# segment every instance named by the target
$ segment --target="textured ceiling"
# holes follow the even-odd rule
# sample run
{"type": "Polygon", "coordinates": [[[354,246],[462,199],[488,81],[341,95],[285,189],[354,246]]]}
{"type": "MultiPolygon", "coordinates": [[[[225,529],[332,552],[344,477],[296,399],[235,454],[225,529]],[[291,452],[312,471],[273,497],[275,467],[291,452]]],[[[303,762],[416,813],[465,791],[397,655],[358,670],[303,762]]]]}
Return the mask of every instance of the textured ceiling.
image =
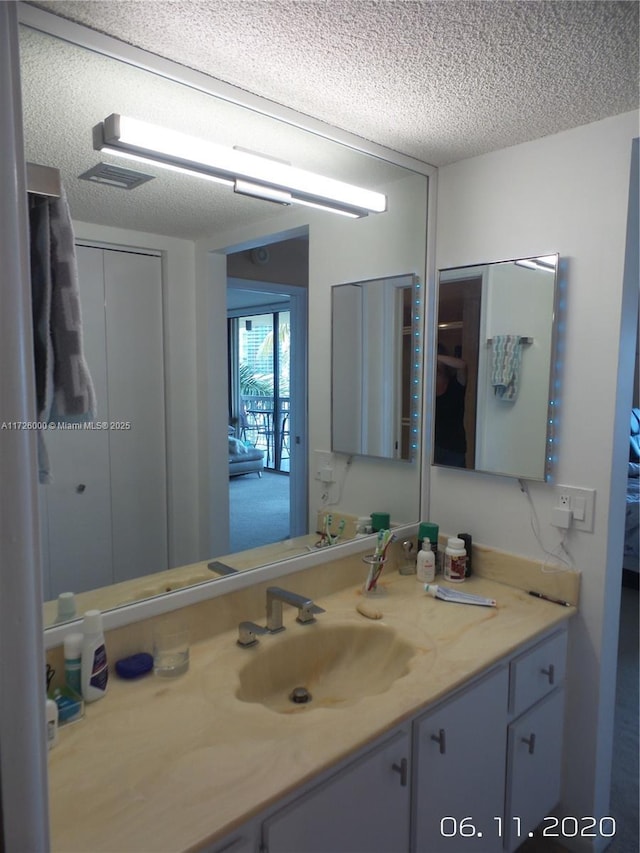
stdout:
{"type": "MultiPolygon", "coordinates": [[[[240,0],[216,2],[165,2],[161,0],[29,3],[91,27],[433,165],[441,165],[638,108],[638,2],[414,2],[240,0]]],[[[408,173],[404,170],[294,127],[34,30],[20,28],[26,159],[60,168],[74,219],[193,239],[266,220],[271,224],[287,211],[277,205],[232,194],[230,189],[148,165],[130,164],[157,178],[130,192],[80,181],[77,176],[101,161],[127,165],[126,161],[93,150],[91,127],[114,111],[230,145],[239,145],[341,179],[377,190],[408,173]]]]}
{"type": "Polygon", "coordinates": [[[93,150],[92,127],[114,111],[230,146],[237,145],[294,163],[299,167],[377,190],[407,174],[404,169],[346,147],[149,72],[21,26],[20,45],[24,135],[27,161],[59,168],[75,220],[193,239],[263,221],[281,218],[288,208],[234,194],[229,188],[145,163],[137,163],[93,150]],[[132,192],[78,180],[78,176],[102,161],[135,169],[156,177],[132,192]]]}
{"type": "Polygon", "coordinates": [[[630,2],[503,2],[456,2],[415,2],[400,0],[214,0],[210,2],[66,2],[33,3],[96,29],[434,165],[441,165],[635,109],[638,105],[638,2],[630,2]]]}

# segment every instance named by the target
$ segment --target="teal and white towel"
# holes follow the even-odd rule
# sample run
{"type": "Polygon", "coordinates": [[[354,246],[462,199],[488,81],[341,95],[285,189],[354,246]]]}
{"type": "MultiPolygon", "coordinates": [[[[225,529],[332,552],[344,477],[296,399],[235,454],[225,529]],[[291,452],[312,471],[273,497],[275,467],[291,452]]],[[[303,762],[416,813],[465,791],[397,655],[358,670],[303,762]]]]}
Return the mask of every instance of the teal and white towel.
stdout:
{"type": "Polygon", "coordinates": [[[494,394],[503,401],[514,402],[517,398],[519,390],[522,346],[520,335],[495,335],[492,340],[493,350],[491,377],[491,383],[494,389],[494,394]]]}

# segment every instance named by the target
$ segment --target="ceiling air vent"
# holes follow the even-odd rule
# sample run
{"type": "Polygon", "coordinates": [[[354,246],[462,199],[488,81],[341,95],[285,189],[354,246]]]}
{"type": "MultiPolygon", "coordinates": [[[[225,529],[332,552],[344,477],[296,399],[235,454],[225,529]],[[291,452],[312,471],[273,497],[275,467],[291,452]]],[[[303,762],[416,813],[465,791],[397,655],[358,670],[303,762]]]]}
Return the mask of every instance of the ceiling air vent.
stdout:
{"type": "Polygon", "coordinates": [[[145,174],[134,170],[104,163],[100,163],[78,176],[80,179],[129,190],[133,189],[148,181],[154,179],[154,176],[145,174]]]}

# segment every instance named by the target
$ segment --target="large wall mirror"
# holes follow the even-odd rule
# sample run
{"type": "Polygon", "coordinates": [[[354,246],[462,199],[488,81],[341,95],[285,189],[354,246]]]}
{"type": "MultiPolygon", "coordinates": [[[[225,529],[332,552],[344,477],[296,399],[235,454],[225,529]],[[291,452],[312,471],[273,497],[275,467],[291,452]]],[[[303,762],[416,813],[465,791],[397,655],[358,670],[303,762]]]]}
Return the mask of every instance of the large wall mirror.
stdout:
{"type": "MultiPolygon", "coordinates": [[[[384,494],[384,504],[397,524],[418,521],[421,484],[420,458],[399,466],[393,459],[358,457],[348,464],[346,454],[332,454],[337,483],[329,490],[312,475],[314,453],[331,451],[331,288],[337,283],[382,278],[405,270],[425,281],[428,167],[407,168],[213,95],[185,78],[181,82],[143,68],[128,48],[125,62],[111,55],[104,39],[29,6],[22,8],[20,42],[26,160],[60,169],[76,233],[88,360],[93,357],[99,419],[108,399],[110,420],[136,421],[130,430],[111,434],[100,448],[93,433],[51,437],[52,484],[41,486],[45,583],[45,625],[57,621],[56,598],[63,591],[86,594],[82,607],[116,608],[190,584],[226,581],[206,569],[209,560],[252,571],[314,549],[318,514],[331,509],[358,517],[381,508],[372,496],[384,494]],[[255,550],[230,549],[229,506],[227,316],[227,258],[265,246],[283,246],[305,240],[306,276],[295,283],[306,289],[308,311],[303,354],[306,388],[301,413],[291,419],[292,464],[306,475],[305,491],[291,496],[304,515],[301,535],[255,550]],[[93,150],[91,129],[111,113],[121,113],[222,144],[256,150],[306,169],[386,194],[387,211],[355,220],[320,210],[282,205],[233,193],[228,187],[93,150]],[[115,187],[112,172],[102,182],[79,178],[100,163],[140,170],[152,179],[132,190],[115,187]],[[164,531],[145,543],[131,531],[164,531]],[[105,382],[116,374],[123,378],[118,395],[105,382]],[[135,379],[145,365],[156,368],[152,378],[135,379]]],[[[267,279],[266,268],[249,263],[254,281],[267,279]]],[[[237,287],[241,264],[231,272],[237,287]]]]}
{"type": "Polygon", "coordinates": [[[549,447],[553,426],[552,386],[556,330],[558,255],[546,256],[439,270],[438,321],[435,390],[433,405],[434,429],[433,464],[536,480],[547,480],[549,468],[549,447]]]}
{"type": "Polygon", "coordinates": [[[414,457],[417,446],[413,428],[419,403],[416,378],[420,348],[416,343],[420,336],[419,292],[420,282],[411,274],[334,286],[332,292],[332,450],[343,453],[409,461],[414,457]]]}

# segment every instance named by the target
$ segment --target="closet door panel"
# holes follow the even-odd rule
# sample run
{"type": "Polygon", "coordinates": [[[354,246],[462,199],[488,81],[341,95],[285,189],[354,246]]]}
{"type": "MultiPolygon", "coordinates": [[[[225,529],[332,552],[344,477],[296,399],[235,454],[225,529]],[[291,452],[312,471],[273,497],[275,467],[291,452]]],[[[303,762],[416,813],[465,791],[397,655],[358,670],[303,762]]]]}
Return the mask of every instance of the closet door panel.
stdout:
{"type": "Polygon", "coordinates": [[[161,258],[154,256],[108,250],[104,252],[107,346],[107,366],[109,389],[109,436],[111,472],[114,581],[118,582],[168,568],[165,418],[162,291],[161,258]]]}
{"type": "MultiPolygon", "coordinates": [[[[52,483],[40,486],[41,504],[45,520],[43,550],[50,577],[49,589],[44,592],[48,600],[65,591],[80,592],[112,584],[111,521],[111,506],[109,484],[109,437],[106,431],[90,429],[60,429],[47,429],[44,438],[49,458],[52,483]]],[[[77,257],[85,355],[96,393],[98,420],[109,421],[105,351],[106,345],[104,317],[103,252],[95,248],[77,247],[77,257]]]]}

